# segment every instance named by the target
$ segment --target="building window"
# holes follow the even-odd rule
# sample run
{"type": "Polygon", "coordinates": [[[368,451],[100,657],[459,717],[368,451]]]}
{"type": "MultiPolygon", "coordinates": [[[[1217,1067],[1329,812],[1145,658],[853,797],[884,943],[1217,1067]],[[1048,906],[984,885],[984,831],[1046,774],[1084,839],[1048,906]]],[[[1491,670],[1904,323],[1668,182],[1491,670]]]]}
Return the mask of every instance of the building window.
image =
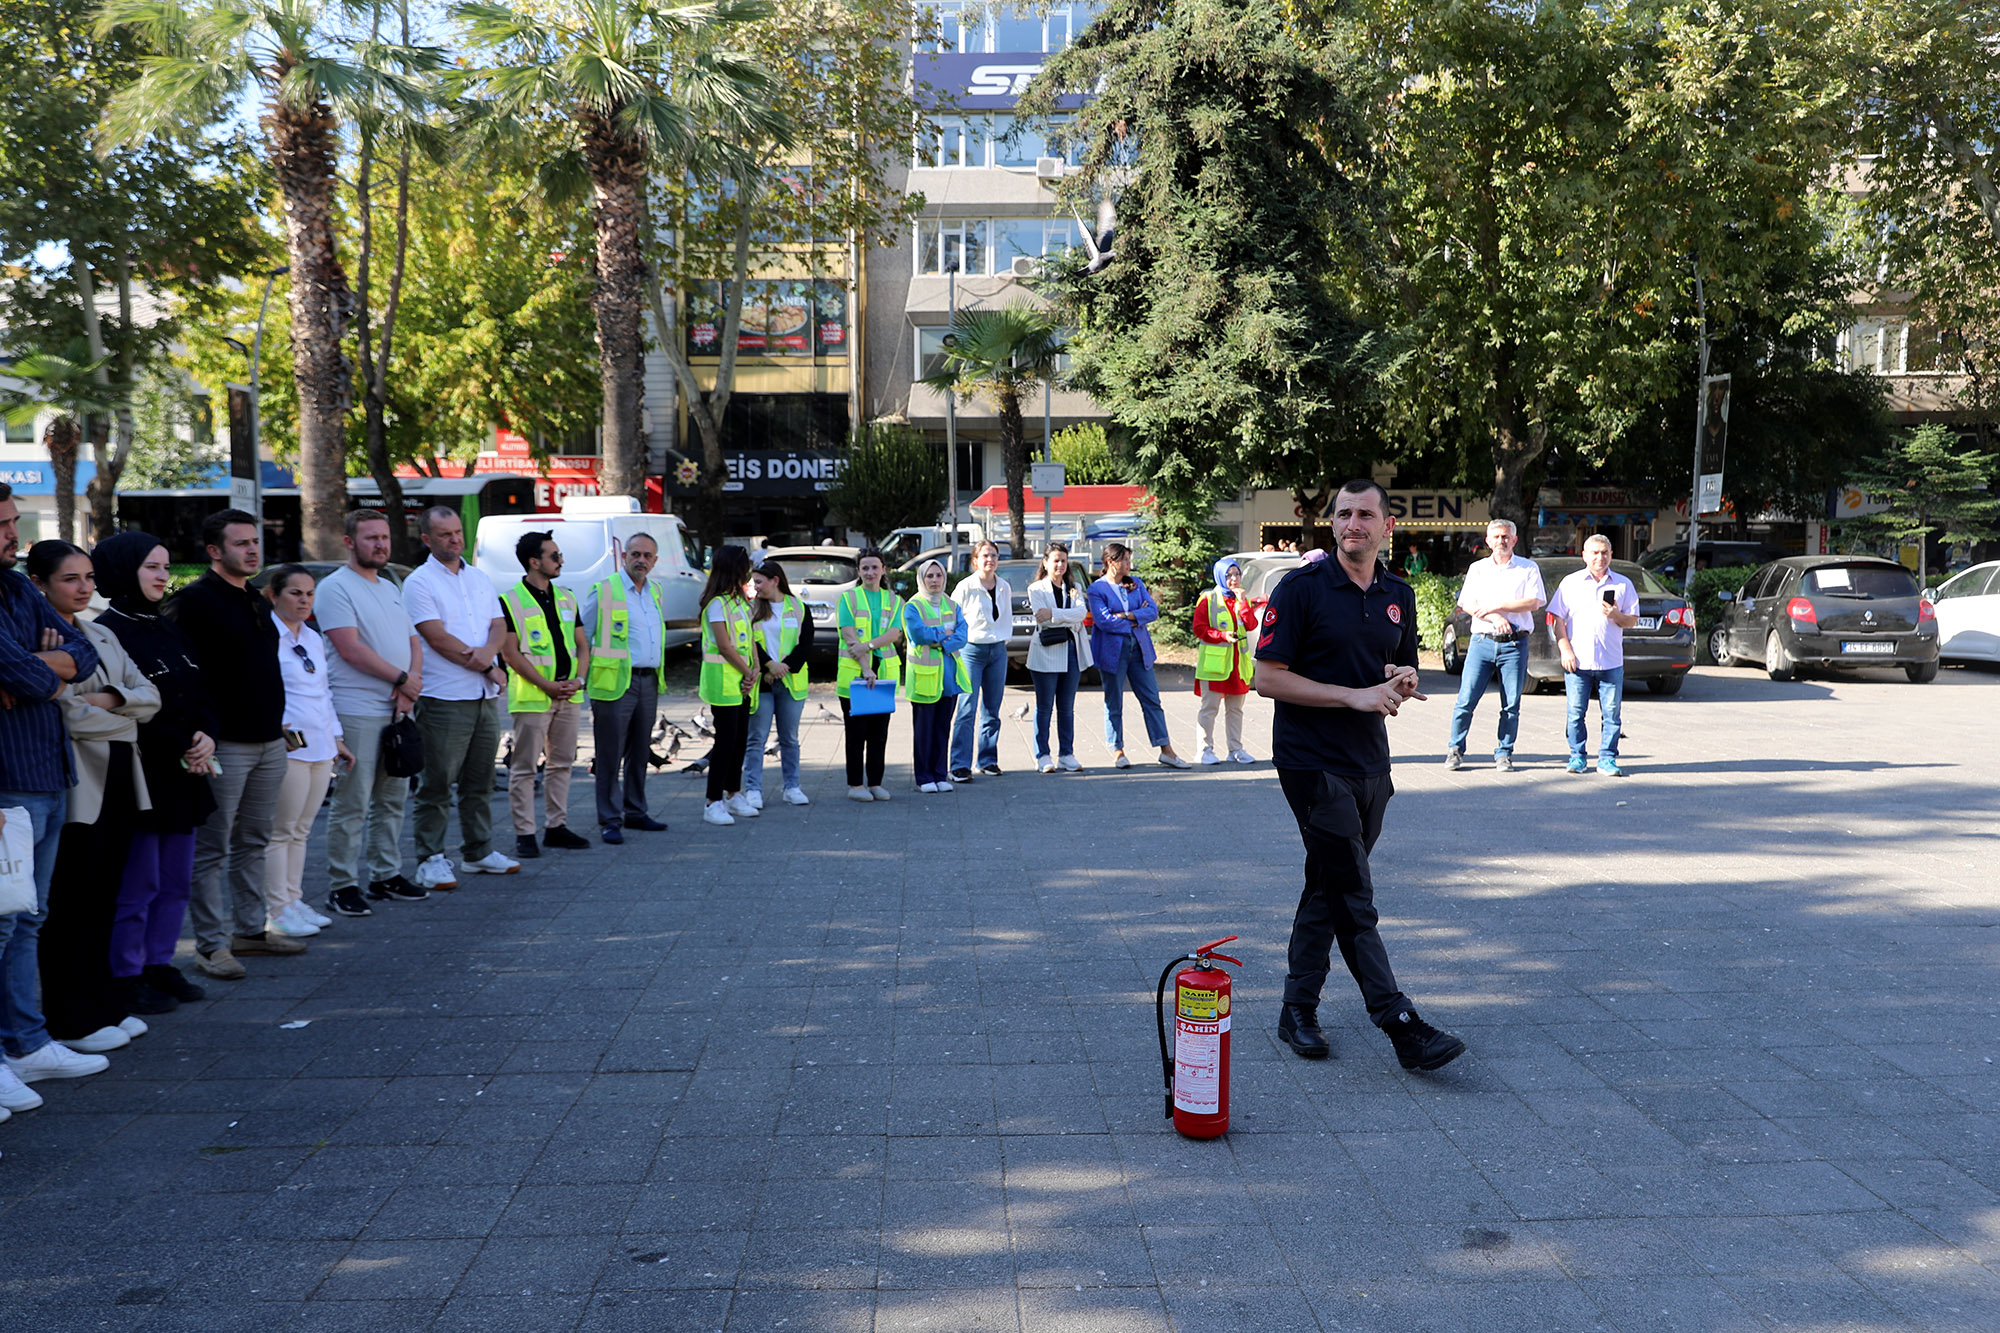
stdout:
{"type": "Polygon", "coordinates": [[[918,49],[938,53],[1042,53],[1063,51],[1096,15],[1099,6],[1084,0],[1041,7],[1030,5],[988,5],[979,0],[917,0],[920,16],[935,20],[936,29],[918,49]]]}
{"type": "Polygon", "coordinates": [[[33,445],[38,442],[37,426],[34,421],[15,422],[0,417],[0,431],[4,431],[4,443],[33,445]]]}
{"type": "Polygon", "coordinates": [[[979,275],[987,273],[987,221],[983,219],[922,220],[916,227],[916,274],[938,276],[954,271],[962,275],[979,275]]]}
{"type": "Polygon", "coordinates": [[[1074,222],[1061,217],[997,218],[993,223],[993,260],[995,272],[1008,273],[1015,258],[1022,257],[1038,260],[1051,255],[1057,255],[1081,243],[1074,222]]]}
{"type": "Polygon", "coordinates": [[[946,117],[940,120],[935,134],[918,142],[913,167],[939,169],[982,167],[988,166],[988,139],[986,122],[981,118],[946,117]]]}
{"type": "Polygon", "coordinates": [[[948,326],[920,326],[915,329],[917,378],[922,379],[938,374],[945,369],[944,350],[944,338],[951,332],[948,326]]]}

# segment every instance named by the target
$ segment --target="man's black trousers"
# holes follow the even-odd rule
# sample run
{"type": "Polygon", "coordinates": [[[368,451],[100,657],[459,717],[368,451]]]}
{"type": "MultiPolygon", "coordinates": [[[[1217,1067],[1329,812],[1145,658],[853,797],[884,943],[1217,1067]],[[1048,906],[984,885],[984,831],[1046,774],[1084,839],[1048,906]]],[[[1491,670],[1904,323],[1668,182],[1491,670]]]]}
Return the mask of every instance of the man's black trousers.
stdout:
{"type": "Polygon", "coordinates": [[[1386,806],[1394,791],[1390,777],[1356,778],[1310,770],[1279,769],[1281,787],[1299,825],[1305,848],[1305,883],[1294,920],[1284,1001],[1317,1006],[1330,965],[1332,947],[1336,941],[1373,1021],[1380,1025],[1411,1004],[1398,987],[1377,927],[1369,855],[1380,834],[1386,806]]]}

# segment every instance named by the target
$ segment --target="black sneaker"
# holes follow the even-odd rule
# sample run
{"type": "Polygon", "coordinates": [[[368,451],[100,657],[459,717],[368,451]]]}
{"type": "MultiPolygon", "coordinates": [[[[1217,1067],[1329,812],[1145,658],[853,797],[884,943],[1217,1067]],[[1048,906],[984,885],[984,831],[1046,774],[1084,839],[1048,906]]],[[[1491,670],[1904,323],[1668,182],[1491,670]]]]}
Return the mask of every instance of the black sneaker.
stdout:
{"type": "Polygon", "coordinates": [[[430,896],[429,891],[413,883],[398,873],[385,880],[372,882],[368,887],[367,897],[377,900],[416,901],[425,900],[430,896]]]}
{"type": "Polygon", "coordinates": [[[143,968],[141,976],[144,981],[156,990],[183,1003],[199,1002],[207,997],[204,988],[188,979],[178,967],[169,964],[161,965],[149,965],[143,968]]]}
{"type": "Polygon", "coordinates": [[[555,849],[587,849],[593,845],[587,838],[572,831],[566,826],[555,826],[545,829],[542,841],[544,847],[555,849]]]}
{"type": "Polygon", "coordinates": [[[1331,1046],[1317,1022],[1316,1006],[1288,1003],[1283,1004],[1278,1025],[1278,1036],[1304,1059],[1324,1059],[1331,1055],[1331,1046]]]}
{"type": "Polygon", "coordinates": [[[974,779],[972,770],[964,768],[952,769],[949,775],[952,781],[958,783],[971,783],[974,779]]]}
{"type": "Polygon", "coordinates": [[[1413,1009],[1399,1012],[1384,1027],[1392,1042],[1401,1065],[1406,1070],[1431,1071],[1440,1068],[1465,1052],[1467,1046],[1461,1039],[1438,1030],[1424,1021],[1413,1009]]]}
{"type": "Polygon", "coordinates": [[[540,846],[536,838],[532,833],[525,835],[517,835],[517,843],[515,855],[518,859],[534,859],[540,857],[540,846]]]}
{"type": "Polygon", "coordinates": [[[1002,769],[996,764],[981,765],[977,772],[982,776],[986,776],[995,777],[1002,776],[1002,769]]]}
{"type": "Polygon", "coordinates": [[[339,915],[351,917],[364,917],[372,915],[372,910],[367,904],[366,898],[358,887],[350,885],[332,891],[327,900],[328,909],[339,915]]]}

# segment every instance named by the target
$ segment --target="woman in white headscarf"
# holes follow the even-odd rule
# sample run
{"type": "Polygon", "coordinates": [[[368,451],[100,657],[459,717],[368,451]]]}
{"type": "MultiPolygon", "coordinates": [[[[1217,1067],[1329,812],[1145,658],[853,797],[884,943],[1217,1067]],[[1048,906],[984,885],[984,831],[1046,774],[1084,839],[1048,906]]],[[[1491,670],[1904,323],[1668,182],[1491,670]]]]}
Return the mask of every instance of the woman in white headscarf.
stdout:
{"type": "Polygon", "coordinates": [[[1255,613],[1241,593],[1242,577],[1240,566],[1233,557],[1224,557],[1213,565],[1214,586],[1195,605],[1192,628],[1198,642],[1194,689],[1200,700],[1198,714],[1201,748],[1198,763],[1216,765],[1226,757],[1245,764],[1255,762],[1243,745],[1243,710],[1251,679],[1255,613]],[[1215,725],[1218,712],[1224,712],[1228,748],[1215,745],[1215,725]]]}
{"type": "Polygon", "coordinates": [[[905,604],[903,611],[906,646],[905,683],[911,706],[913,730],[913,766],[919,790],[928,794],[955,790],[947,771],[950,736],[958,696],[971,688],[967,671],[959,655],[967,644],[968,630],[964,616],[955,602],[946,596],[946,572],[939,560],[926,560],[918,570],[919,592],[905,604]]]}

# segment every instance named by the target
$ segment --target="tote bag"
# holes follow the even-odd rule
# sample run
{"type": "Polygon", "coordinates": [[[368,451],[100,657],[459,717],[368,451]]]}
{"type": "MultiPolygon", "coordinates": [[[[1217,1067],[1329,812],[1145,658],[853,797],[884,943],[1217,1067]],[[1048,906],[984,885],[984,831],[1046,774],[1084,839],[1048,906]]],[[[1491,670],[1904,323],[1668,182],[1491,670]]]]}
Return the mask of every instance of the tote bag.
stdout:
{"type": "Polygon", "coordinates": [[[11,807],[0,811],[5,818],[5,829],[0,831],[0,914],[33,912],[38,905],[34,875],[34,837],[32,816],[25,808],[11,807]]]}

